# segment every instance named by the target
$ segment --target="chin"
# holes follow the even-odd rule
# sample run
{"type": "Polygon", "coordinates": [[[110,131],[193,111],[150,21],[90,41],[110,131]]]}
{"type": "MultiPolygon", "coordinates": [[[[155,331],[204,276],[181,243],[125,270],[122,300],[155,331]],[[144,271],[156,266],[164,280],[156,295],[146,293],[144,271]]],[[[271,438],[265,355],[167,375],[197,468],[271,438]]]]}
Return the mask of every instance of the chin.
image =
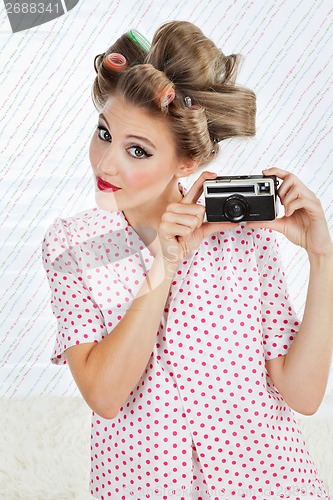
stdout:
{"type": "Polygon", "coordinates": [[[97,190],[95,193],[95,199],[97,207],[104,210],[111,212],[115,212],[123,210],[122,209],[118,204],[116,200],[115,193],[113,192],[108,192],[97,190]]]}

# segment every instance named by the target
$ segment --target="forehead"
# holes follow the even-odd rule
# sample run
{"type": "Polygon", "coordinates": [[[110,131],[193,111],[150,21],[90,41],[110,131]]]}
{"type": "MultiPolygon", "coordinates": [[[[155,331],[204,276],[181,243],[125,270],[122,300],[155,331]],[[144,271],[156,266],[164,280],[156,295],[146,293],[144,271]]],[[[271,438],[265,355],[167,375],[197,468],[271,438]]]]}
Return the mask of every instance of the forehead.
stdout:
{"type": "Polygon", "coordinates": [[[165,118],[160,116],[156,116],[143,108],[133,104],[118,96],[113,96],[108,99],[103,108],[102,111],[108,122],[113,133],[123,133],[126,135],[144,135],[153,141],[158,142],[162,139],[174,143],[169,127],[165,118]]]}

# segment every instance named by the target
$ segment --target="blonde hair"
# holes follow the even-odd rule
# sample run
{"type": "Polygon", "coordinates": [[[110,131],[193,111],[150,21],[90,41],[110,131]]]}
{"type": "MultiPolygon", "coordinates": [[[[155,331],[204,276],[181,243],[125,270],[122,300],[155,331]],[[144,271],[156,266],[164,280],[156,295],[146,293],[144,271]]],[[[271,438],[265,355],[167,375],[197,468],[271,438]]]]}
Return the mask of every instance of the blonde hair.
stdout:
{"type": "Polygon", "coordinates": [[[192,158],[203,166],[213,159],[218,150],[218,141],[237,136],[253,136],[255,132],[256,99],[253,91],[244,87],[236,85],[235,81],[241,57],[238,53],[226,56],[216,46],[198,27],[189,22],[181,21],[173,21],[164,24],[155,32],[150,49],[139,45],[128,33],[119,38],[104,54],[96,56],[94,63],[97,74],[92,89],[92,100],[98,110],[102,109],[109,97],[113,95],[121,95],[130,102],[157,116],[164,116],[175,140],[177,154],[183,158],[192,158]],[[126,58],[127,64],[123,69],[113,68],[104,63],[110,53],[120,53],[126,58]]]}

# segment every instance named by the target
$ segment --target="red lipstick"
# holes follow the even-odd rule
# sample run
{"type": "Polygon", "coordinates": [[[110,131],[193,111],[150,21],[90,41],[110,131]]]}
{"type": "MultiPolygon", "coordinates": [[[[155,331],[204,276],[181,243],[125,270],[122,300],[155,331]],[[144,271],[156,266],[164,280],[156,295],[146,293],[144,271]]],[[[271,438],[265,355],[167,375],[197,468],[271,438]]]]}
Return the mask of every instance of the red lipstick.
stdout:
{"type": "Polygon", "coordinates": [[[96,177],[98,189],[102,191],[116,191],[120,189],[122,189],[118,187],[113,185],[102,179],[98,177],[96,177]]]}

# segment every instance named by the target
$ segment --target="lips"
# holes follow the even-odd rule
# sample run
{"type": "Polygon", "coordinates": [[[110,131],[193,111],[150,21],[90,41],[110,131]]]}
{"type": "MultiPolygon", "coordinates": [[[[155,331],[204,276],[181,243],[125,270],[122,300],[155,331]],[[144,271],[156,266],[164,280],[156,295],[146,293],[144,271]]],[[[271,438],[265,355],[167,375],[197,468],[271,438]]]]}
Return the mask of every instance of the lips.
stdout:
{"type": "Polygon", "coordinates": [[[120,188],[111,184],[104,180],[98,177],[96,177],[98,189],[102,191],[106,191],[113,192],[118,190],[122,188],[120,188]]]}

